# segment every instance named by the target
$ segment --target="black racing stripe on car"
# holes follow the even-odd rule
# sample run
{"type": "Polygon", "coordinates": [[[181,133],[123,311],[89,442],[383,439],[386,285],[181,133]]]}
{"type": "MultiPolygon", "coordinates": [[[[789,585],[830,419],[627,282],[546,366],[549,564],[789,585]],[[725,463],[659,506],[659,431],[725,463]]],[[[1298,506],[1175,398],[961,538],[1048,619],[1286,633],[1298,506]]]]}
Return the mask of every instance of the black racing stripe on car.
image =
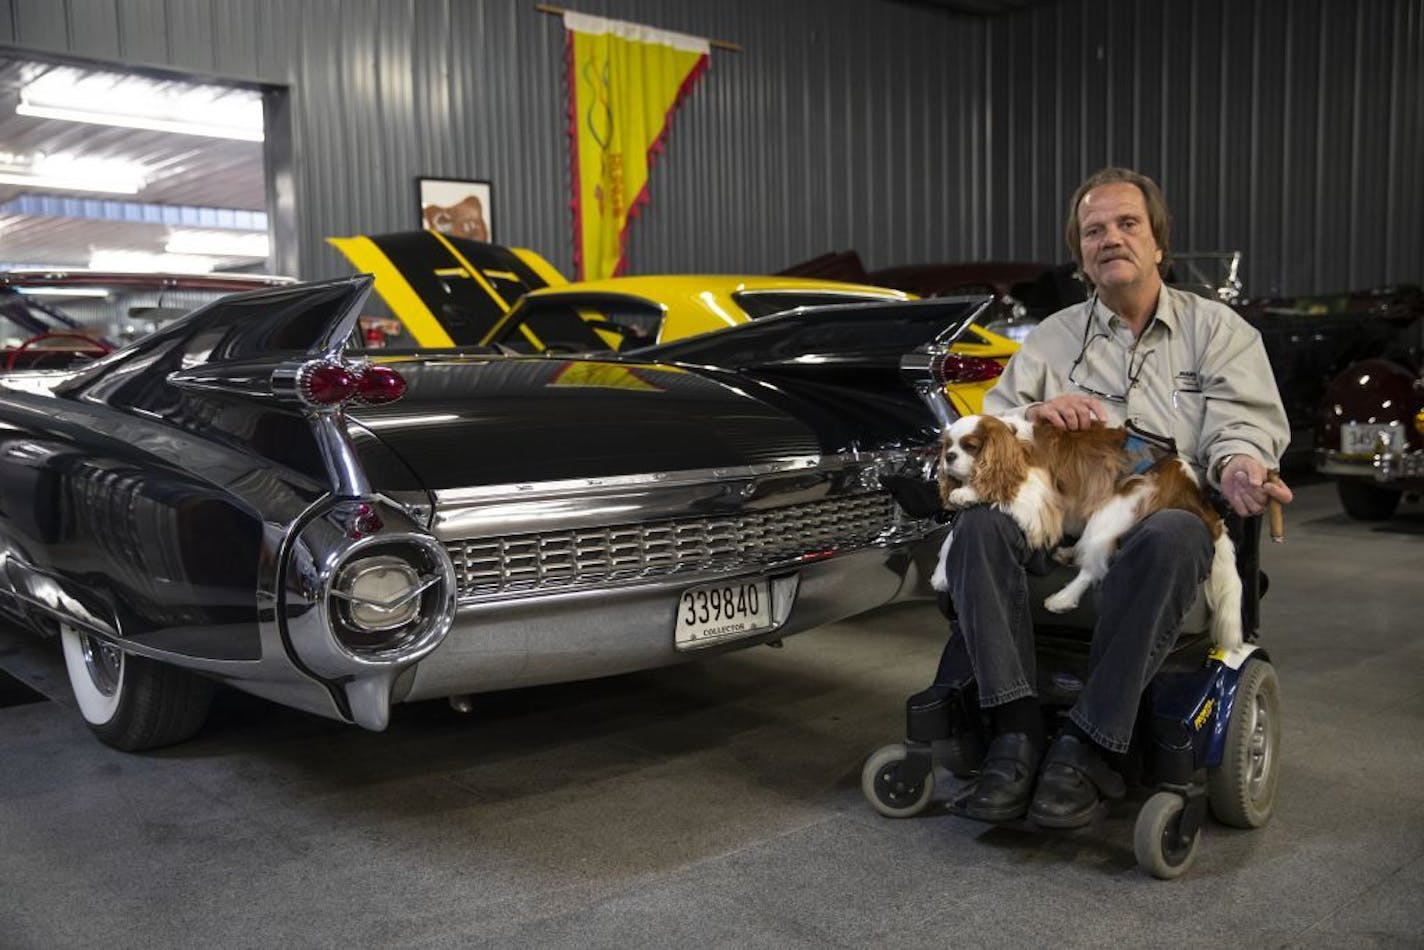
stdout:
{"type": "Polygon", "coordinates": [[[515,274],[523,286],[513,298],[506,298],[506,302],[511,305],[526,291],[546,287],[546,282],[541,278],[512,251],[503,246],[447,236],[446,238],[466,260],[483,272],[507,272],[515,274]]]}
{"type": "MultiPolygon", "coordinates": [[[[467,277],[442,278],[436,271],[445,268],[456,268],[461,265],[434,236],[424,231],[371,237],[372,241],[400,273],[429,310],[440,322],[456,345],[477,345],[504,314],[505,307],[482,288],[475,279],[467,277]]],[[[456,245],[463,255],[467,245],[481,246],[476,242],[461,241],[456,245]]],[[[472,265],[483,270],[484,264],[467,257],[472,265]]]]}

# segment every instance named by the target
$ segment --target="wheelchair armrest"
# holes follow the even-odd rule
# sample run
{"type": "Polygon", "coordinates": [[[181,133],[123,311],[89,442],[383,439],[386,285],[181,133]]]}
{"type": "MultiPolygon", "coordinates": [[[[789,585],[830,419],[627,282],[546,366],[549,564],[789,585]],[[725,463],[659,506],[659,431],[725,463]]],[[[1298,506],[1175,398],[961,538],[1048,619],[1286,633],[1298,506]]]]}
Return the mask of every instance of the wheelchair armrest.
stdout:
{"type": "MultiPolygon", "coordinates": [[[[1256,640],[1259,623],[1259,602],[1268,585],[1266,577],[1260,569],[1260,537],[1264,519],[1263,515],[1241,516],[1227,506],[1223,514],[1225,528],[1236,549],[1236,566],[1242,581],[1242,610],[1244,635],[1247,642],[1256,640]]],[[[1218,507],[1225,506],[1224,499],[1216,497],[1218,507]]]]}

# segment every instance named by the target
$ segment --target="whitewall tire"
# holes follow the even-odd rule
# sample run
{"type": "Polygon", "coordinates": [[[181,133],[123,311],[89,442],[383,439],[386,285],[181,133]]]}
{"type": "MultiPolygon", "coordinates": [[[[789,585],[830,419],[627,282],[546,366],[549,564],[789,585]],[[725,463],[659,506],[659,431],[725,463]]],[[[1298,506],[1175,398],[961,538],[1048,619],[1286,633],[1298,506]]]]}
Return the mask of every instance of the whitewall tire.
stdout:
{"type": "Polygon", "coordinates": [[[79,711],[91,730],[103,743],[125,751],[138,751],[175,743],[191,737],[204,725],[214,690],[212,682],[170,665],[125,653],[111,643],[67,625],[61,625],[61,639],[67,671],[79,711]]]}

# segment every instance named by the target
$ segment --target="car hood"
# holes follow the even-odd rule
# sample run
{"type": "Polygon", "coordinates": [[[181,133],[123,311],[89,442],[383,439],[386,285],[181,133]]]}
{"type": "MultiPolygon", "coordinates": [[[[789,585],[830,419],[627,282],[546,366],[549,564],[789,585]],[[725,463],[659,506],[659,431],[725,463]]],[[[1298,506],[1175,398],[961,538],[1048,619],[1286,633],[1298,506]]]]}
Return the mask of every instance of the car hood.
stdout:
{"type": "MultiPolygon", "coordinates": [[[[926,441],[923,412],[884,413],[877,432],[867,433],[866,412],[850,413],[834,405],[817,405],[762,381],[656,363],[634,364],[582,359],[465,357],[390,362],[407,378],[407,394],[396,404],[352,410],[348,416],[358,449],[369,461],[374,483],[382,490],[443,489],[570,479],[743,467],[810,455],[834,454],[853,442],[862,450],[926,441]],[[396,466],[376,464],[387,449],[403,461],[413,482],[407,482],[396,466]]],[[[832,402],[853,398],[848,394],[828,394],[832,402]]]]}

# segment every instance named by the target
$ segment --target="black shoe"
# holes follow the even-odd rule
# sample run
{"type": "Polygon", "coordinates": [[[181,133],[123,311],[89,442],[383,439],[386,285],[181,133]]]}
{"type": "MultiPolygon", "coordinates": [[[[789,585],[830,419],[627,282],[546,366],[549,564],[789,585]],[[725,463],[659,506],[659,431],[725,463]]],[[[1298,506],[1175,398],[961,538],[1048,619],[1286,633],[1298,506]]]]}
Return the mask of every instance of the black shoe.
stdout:
{"type": "Polygon", "coordinates": [[[1020,818],[1026,813],[1031,799],[1041,750],[1025,733],[1015,732],[996,736],[990,744],[979,777],[963,802],[964,813],[971,818],[988,822],[1002,822],[1020,818]]]}
{"type": "Polygon", "coordinates": [[[1095,745],[1066,734],[1055,739],[1046,756],[1028,814],[1033,822],[1043,827],[1061,829],[1081,827],[1091,822],[1102,798],[1119,799],[1125,794],[1125,784],[1121,775],[1108,766],[1095,745]]]}

